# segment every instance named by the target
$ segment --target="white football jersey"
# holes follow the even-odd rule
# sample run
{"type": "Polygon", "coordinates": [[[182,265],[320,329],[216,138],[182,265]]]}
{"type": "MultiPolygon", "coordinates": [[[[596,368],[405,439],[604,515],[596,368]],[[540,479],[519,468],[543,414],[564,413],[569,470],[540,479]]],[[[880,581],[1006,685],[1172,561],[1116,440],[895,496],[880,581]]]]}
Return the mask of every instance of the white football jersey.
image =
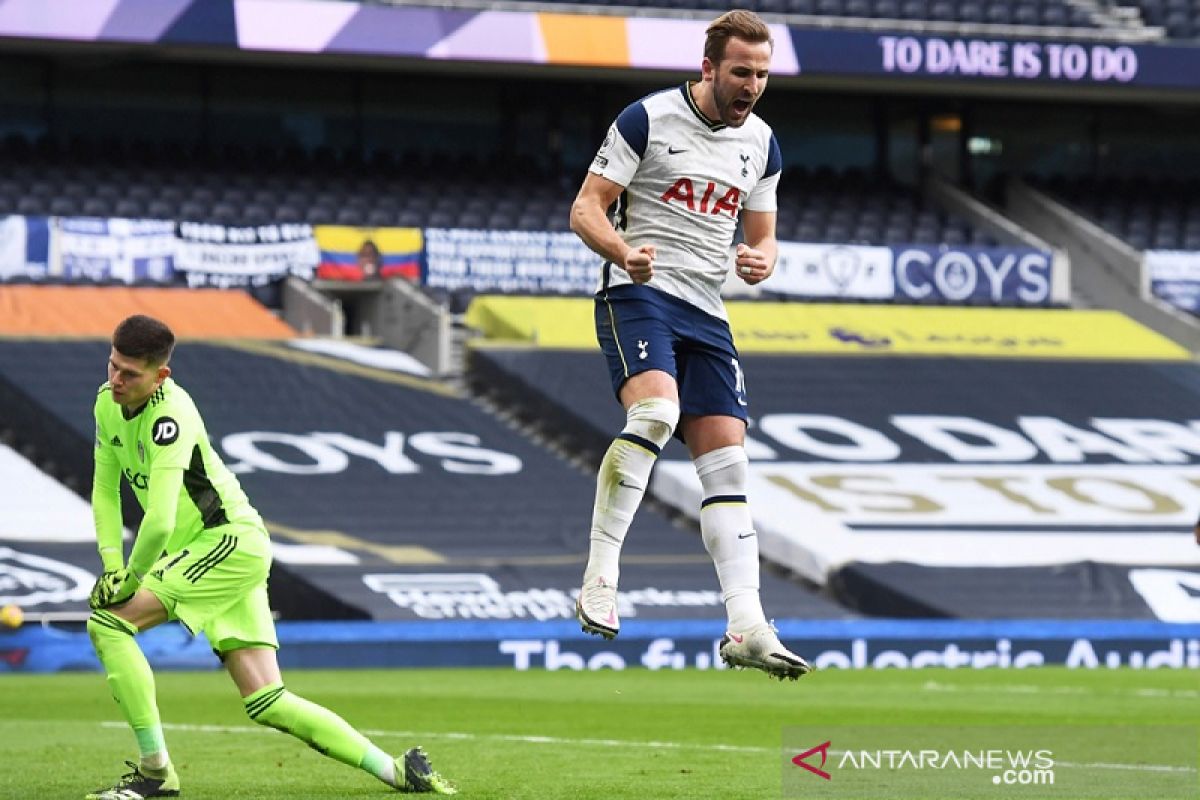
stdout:
{"type": "MultiPolygon", "coordinates": [[[[588,170],[625,187],[616,205],[613,224],[630,246],[655,245],[654,275],[648,285],[682,299],[719,318],[728,319],[720,295],[728,268],[728,257],[741,208],[771,213],[777,210],[776,190],[781,168],[781,153],[770,127],[753,113],[740,128],[730,127],[707,118],[692,99],[689,83],[644,97],[620,112],[588,170]]],[[[600,288],[633,282],[619,264],[605,262],[600,288]]]]}

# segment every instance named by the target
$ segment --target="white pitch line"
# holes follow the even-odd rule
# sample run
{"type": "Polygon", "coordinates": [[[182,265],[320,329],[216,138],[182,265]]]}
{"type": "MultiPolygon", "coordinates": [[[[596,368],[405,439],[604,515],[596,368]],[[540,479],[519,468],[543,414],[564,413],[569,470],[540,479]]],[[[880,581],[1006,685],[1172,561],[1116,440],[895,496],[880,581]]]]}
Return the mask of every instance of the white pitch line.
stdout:
{"type": "Polygon", "coordinates": [[[1136,765],[1113,763],[1093,763],[1081,764],[1069,762],[1056,762],[1053,766],[1060,767],[1094,769],[1123,770],[1127,771],[1196,773],[1197,769],[1193,767],[1181,766],[1144,764],[1136,765]]]}
{"type": "Polygon", "coordinates": [[[1035,685],[1024,685],[1018,684],[999,686],[964,687],[930,680],[922,684],[923,691],[955,693],[1017,694],[1030,695],[1044,694],[1099,695],[1103,694],[1120,695],[1126,694],[1140,697],[1200,699],[1200,690],[1174,689],[1156,689],[1146,688],[1121,691],[1100,691],[1085,687],[1071,686],[1046,687],[1035,685]]]}
{"type": "MultiPolygon", "coordinates": [[[[776,752],[776,748],[731,745],[718,743],[712,744],[591,738],[581,738],[503,734],[482,734],[462,732],[447,732],[364,729],[360,732],[371,737],[389,737],[413,739],[425,738],[555,745],[661,749],[668,750],[708,750],[720,752],[753,753],[767,753],[776,752]]],[[[254,734],[272,732],[268,729],[258,726],[196,725],[194,724],[164,723],[162,729],[186,732],[254,734]]],[[[102,727],[123,728],[128,726],[125,722],[106,721],[100,723],[102,727]]]]}
{"type": "MultiPolygon", "coordinates": [[[[390,737],[410,739],[428,738],[467,741],[480,741],[578,746],[588,746],[677,750],[705,750],[721,752],[760,753],[793,752],[786,749],[720,744],[707,744],[660,741],[645,741],[599,738],[581,738],[503,734],[481,734],[465,732],[444,732],[365,729],[360,732],[370,737],[390,737]]],[[[1055,767],[1084,768],[1155,772],[1196,772],[1196,768],[1167,765],[1056,762],[1055,767]]],[[[163,723],[164,730],[205,733],[266,734],[272,730],[259,726],[240,726],[170,723],[163,723]]],[[[99,724],[107,728],[126,728],[125,722],[105,721],[99,724]]],[[[846,751],[829,750],[831,755],[839,755],[846,751]]]]}

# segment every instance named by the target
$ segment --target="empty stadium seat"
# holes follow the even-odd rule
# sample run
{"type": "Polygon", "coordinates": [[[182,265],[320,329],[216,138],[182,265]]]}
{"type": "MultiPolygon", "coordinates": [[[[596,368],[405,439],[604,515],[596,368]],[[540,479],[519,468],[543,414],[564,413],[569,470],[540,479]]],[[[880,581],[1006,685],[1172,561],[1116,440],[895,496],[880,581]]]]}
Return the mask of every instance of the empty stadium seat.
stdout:
{"type": "Polygon", "coordinates": [[[949,0],[938,0],[930,5],[928,11],[928,18],[937,21],[955,21],[959,19],[959,12],[955,4],[949,0]]]}
{"type": "Polygon", "coordinates": [[[876,0],[873,4],[873,16],[878,18],[897,19],[900,17],[900,5],[899,0],[876,0]]]}
{"type": "Polygon", "coordinates": [[[1012,21],[1012,10],[1009,4],[1005,2],[992,2],[985,8],[984,17],[985,21],[990,24],[1010,24],[1012,21]]]}
{"type": "Polygon", "coordinates": [[[323,206],[312,206],[305,212],[305,221],[311,224],[331,224],[335,216],[332,210],[323,206]]]}
{"type": "Polygon", "coordinates": [[[273,218],[275,222],[282,223],[299,223],[304,221],[304,216],[297,207],[286,205],[278,205],[275,209],[273,218]]]}
{"type": "Polygon", "coordinates": [[[112,216],[123,218],[129,218],[134,219],[143,217],[145,212],[143,204],[133,197],[129,197],[117,201],[112,207],[110,212],[112,216]]]}
{"type": "Polygon", "coordinates": [[[1057,5],[1042,6],[1040,21],[1043,26],[1064,27],[1068,25],[1069,21],[1069,15],[1064,7],[1057,5]]]}
{"type": "Polygon", "coordinates": [[[75,197],[65,196],[52,198],[47,208],[47,212],[52,215],[65,216],[72,216],[79,213],[77,203],[75,197]]]}

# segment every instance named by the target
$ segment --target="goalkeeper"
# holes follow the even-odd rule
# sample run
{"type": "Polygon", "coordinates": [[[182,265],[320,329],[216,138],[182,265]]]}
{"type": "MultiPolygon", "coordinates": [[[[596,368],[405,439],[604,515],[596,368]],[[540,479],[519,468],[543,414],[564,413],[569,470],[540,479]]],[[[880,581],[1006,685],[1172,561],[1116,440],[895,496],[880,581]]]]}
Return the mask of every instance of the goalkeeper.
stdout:
{"type": "Polygon", "coordinates": [[[134,636],[167,620],[178,620],[194,634],[203,631],[235,683],[248,716],[255,722],[293,735],[324,755],[365,771],[398,790],[454,794],[454,787],[433,770],[419,746],[395,759],[378,748],[339,716],[286,690],[276,660],[277,641],[266,589],[272,549],[265,526],[234,477],[211,448],[203,421],[189,395],[172,380],[168,362],[176,340],[166,324],[139,314],[121,321],[113,335],[107,382],[100,387],[94,409],[96,432],[92,501],[98,544],[104,572],[91,593],[92,614],[86,627],[115,699],[136,737],[141,759],[112,787],[87,794],[88,800],[127,800],[179,796],[180,783],[166,747],[156,701],[153,674],[134,636]],[[145,513],[127,561],[123,561],[120,480],[123,473],[145,513]]]}

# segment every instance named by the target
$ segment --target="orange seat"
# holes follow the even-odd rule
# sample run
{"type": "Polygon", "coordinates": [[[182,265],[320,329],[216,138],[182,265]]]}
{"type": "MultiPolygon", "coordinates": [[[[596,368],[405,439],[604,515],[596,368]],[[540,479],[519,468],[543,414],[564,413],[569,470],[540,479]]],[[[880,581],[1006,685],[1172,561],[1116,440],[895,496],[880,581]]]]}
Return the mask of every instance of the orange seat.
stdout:
{"type": "Polygon", "coordinates": [[[121,320],[133,314],[146,314],[162,320],[181,338],[288,338],[296,336],[296,332],[246,293],[234,290],[173,288],[48,286],[0,286],[0,335],[21,336],[108,337],[121,320]]]}

